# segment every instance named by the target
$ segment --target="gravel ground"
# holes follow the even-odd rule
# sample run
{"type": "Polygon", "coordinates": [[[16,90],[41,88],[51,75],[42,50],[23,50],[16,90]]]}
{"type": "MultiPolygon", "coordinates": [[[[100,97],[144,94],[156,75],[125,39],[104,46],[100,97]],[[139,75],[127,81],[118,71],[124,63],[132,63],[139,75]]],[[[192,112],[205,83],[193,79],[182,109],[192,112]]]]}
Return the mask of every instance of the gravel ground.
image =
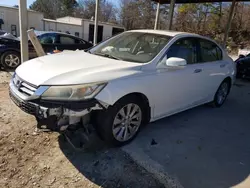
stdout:
{"type": "Polygon", "coordinates": [[[37,134],[34,132],[36,123],[33,117],[24,113],[15,106],[10,100],[8,96],[8,82],[10,78],[9,74],[5,72],[0,72],[0,183],[1,187],[50,187],[54,188],[73,187],[126,187],[163,187],[160,183],[153,178],[149,173],[142,168],[138,166],[123,152],[119,149],[107,148],[102,142],[98,148],[91,151],[84,152],[75,151],[65,140],[63,136],[56,133],[41,133],[37,134]]]}

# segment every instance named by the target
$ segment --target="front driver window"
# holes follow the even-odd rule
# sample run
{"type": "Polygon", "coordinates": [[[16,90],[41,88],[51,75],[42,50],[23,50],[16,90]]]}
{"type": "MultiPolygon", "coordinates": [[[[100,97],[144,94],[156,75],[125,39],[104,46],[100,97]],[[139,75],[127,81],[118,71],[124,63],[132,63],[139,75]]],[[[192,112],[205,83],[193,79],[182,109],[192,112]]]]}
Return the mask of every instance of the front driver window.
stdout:
{"type": "Polygon", "coordinates": [[[187,64],[192,64],[196,63],[196,48],[195,43],[193,39],[185,38],[187,39],[183,39],[179,40],[172,45],[169,49],[167,53],[167,58],[174,57],[185,59],[187,62],[187,64]]]}

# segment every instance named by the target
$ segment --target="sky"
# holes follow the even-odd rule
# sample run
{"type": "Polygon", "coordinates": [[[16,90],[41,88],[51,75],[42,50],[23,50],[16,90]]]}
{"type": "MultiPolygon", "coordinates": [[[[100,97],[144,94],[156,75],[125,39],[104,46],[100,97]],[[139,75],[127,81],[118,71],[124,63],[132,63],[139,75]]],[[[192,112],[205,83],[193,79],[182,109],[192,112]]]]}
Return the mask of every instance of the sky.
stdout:
{"type": "MultiPolygon", "coordinates": [[[[17,5],[19,4],[19,0],[0,0],[0,4],[2,5],[6,5],[10,6],[17,5]]],[[[27,0],[27,7],[28,7],[36,0],[27,0]]],[[[117,5],[118,0],[110,0],[108,1],[113,2],[117,5]]]]}
{"type": "MultiPolygon", "coordinates": [[[[19,0],[0,0],[0,4],[2,5],[6,5],[10,6],[17,5],[19,4],[19,0]]],[[[29,8],[30,3],[31,5],[32,3],[33,2],[36,0],[27,0],[27,5],[29,8]]]]}

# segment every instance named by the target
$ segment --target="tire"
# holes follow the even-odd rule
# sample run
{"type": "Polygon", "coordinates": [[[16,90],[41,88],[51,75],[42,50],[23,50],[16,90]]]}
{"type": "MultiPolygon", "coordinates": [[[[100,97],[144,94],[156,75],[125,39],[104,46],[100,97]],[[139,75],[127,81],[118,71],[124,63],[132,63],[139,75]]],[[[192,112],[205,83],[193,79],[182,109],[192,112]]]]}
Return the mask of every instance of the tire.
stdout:
{"type": "Polygon", "coordinates": [[[220,85],[218,89],[215,94],[214,99],[212,103],[213,106],[216,107],[221,107],[224,103],[225,102],[230,91],[231,85],[230,80],[224,80],[220,85]]]}
{"type": "Polygon", "coordinates": [[[136,137],[139,132],[142,125],[146,123],[148,118],[146,116],[146,110],[147,108],[143,102],[144,101],[139,100],[134,96],[130,96],[123,98],[116,102],[113,106],[109,107],[106,111],[100,112],[97,116],[97,127],[96,125],[97,132],[109,145],[116,146],[121,146],[126,144],[132,141],[136,137]],[[127,109],[130,109],[130,115],[133,116],[132,118],[128,118],[127,109]],[[125,136],[125,132],[127,133],[127,137],[125,136]],[[132,119],[134,117],[137,118],[132,119]]]}
{"type": "Polygon", "coordinates": [[[21,60],[20,53],[19,53],[15,51],[7,51],[3,53],[1,57],[1,61],[2,65],[5,69],[11,69],[11,70],[15,69],[21,64],[21,60]]]}

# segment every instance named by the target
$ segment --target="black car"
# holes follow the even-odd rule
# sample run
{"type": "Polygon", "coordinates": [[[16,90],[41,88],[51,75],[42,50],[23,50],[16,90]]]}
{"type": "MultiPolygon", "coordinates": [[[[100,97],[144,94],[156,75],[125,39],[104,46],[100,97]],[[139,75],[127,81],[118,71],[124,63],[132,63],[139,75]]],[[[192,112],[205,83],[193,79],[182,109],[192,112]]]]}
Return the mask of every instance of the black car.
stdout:
{"type": "Polygon", "coordinates": [[[6,32],[7,31],[1,30],[0,31],[0,35],[4,35],[6,32]]]}
{"type": "MultiPolygon", "coordinates": [[[[93,46],[92,45],[92,44],[80,38],[65,33],[55,32],[43,32],[35,31],[36,35],[42,46],[46,54],[54,51],[55,50],[63,51],[64,50],[75,50],[79,49],[80,50],[87,49],[93,46]]],[[[21,61],[20,54],[20,39],[15,37],[10,34],[7,34],[0,36],[0,62],[3,67],[9,69],[13,69],[20,65],[21,61]]],[[[36,51],[35,50],[31,42],[29,40],[29,59],[37,57],[36,51]]]]}
{"type": "Polygon", "coordinates": [[[245,56],[244,55],[240,55],[238,59],[235,61],[237,69],[237,78],[250,78],[250,54],[249,54],[245,56]]]}

